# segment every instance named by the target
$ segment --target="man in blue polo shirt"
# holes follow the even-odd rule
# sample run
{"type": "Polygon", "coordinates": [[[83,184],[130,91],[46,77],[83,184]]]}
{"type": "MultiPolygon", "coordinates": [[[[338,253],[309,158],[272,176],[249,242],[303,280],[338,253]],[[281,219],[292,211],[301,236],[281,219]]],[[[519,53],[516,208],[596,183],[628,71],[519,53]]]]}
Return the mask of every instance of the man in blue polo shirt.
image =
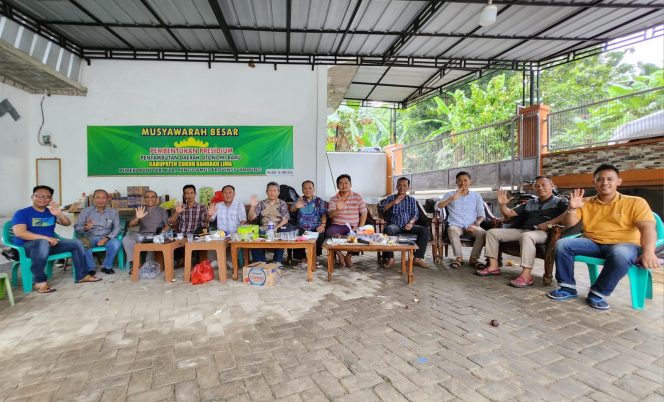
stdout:
{"type": "Polygon", "coordinates": [[[33,286],[38,293],[50,293],[56,290],[48,285],[44,269],[49,255],[67,252],[71,252],[78,283],[91,282],[96,282],[102,279],[94,277],[94,272],[88,272],[83,245],[80,241],[71,239],[61,239],[55,236],[55,227],[56,223],[66,226],[71,224],[70,219],[62,213],[61,208],[52,200],[53,190],[50,186],[40,185],[33,188],[32,201],[32,206],[17,211],[14,215],[12,221],[16,244],[24,246],[27,255],[31,260],[31,269],[33,276],[33,286]]]}
{"type": "Polygon", "coordinates": [[[548,230],[553,225],[562,221],[563,215],[567,209],[568,202],[566,198],[553,195],[553,183],[550,177],[544,176],[537,176],[533,183],[533,189],[538,198],[529,201],[510,210],[506,205],[510,201],[505,190],[499,190],[497,197],[501,212],[505,218],[521,218],[521,222],[514,227],[493,229],[488,231],[486,237],[485,254],[488,259],[489,263],[485,269],[476,272],[477,275],[483,276],[500,275],[501,273],[497,260],[500,242],[519,241],[520,245],[521,262],[522,272],[518,277],[509,282],[511,286],[521,288],[533,285],[533,280],[531,273],[536,255],[536,244],[547,242],[548,230]]]}
{"type": "MultiPolygon", "coordinates": [[[[428,228],[421,226],[415,224],[419,217],[419,210],[416,199],[406,194],[408,193],[410,181],[407,177],[402,177],[397,180],[397,193],[389,196],[378,203],[378,207],[382,212],[386,218],[386,222],[385,233],[389,235],[397,235],[403,233],[416,235],[418,248],[415,252],[414,257],[413,264],[420,267],[429,268],[428,264],[423,259],[427,248],[428,238],[428,228]]],[[[394,264],[393,252],[385,252],[385,258],[387,258],[386,266],[390,266],[394,264]]]]}

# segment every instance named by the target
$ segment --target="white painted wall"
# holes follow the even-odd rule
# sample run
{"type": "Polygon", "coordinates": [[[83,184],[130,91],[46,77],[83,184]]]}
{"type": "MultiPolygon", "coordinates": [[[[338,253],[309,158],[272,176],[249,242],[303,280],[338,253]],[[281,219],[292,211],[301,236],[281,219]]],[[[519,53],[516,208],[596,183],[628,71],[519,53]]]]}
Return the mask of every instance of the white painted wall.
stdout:
{"type": "MultiPolygon", "coordinates": [[[[203,63],[116,61],[93,61],[92,65],[83,67],[79,81],[88,88],[88,97],[50,96],[44,101],[45,119],[44,132],[49,134],[57,147],[52,153],[47,147],[38,146],[36,140],[29,140],[29,161],[20,163],[27,169],[27,187],[34,183],[34,159],[38,157],[62,157],[63,190],[63,203],[70,203],[80,197],[81,192],[89,193],[96,188],[119,191],[125,195],[127,185],[148,185],[160,194],[180,195],[183,184],[192,183],[198,187],[209,186],[219,190],[225,184],[235,185],[240,202],[248,202],[252,192],[263,196],[266,183],[272,180],[291,185],[299,190],[301,182],[306,179],[316,180],[320,193],[325,193],[325,144],[327,67],[281,66],[275,71],[272,65],[258,65],[253,69],[243,64],[213,64],[211,70],[203,63]],[[294,176],[261,176],[87,177],[86,129],[90,125],[294,125],[294,176]]],[[[28,119],[38,124],[40,96],[32,96],[32,112],[28,119]]]]}
{"type": "Polygon", "coordinates": [[[329,160],[329,167],[327,167],[327,161],[322,161],[325,163],[327,170],[325,181],[327,182],[325,192],[319,192],[319,194],[325,194],[327,200],[334,195],[336,191],[336,185],[335,181],[338,176],[345,173],[350,175],[352,180],[352,190],[362,195],[366,202],[374,203],[385,195],[386,169],[387,171],[386,153],[339,152],[331,152],[326,154],[329,160]]]}
{"type": "Polygon", "coordinates": [[[20,115],[20,119],[16,122],[8,113],[0,118],[0,189],[3,195],[0,204],[0,217],[13,215],[14,211],[30,203],[30,192],[35,180],[34,173],[29,177],[30,171],[34,171],[34,162],[29,159],[28,145],[30,141],[36,141],[36,131],[39,126],[34,124],[35,117],[32,112],[32,103],[36,97],[13,87],[0,83],[0,101],[8,98],[20,115]]]}

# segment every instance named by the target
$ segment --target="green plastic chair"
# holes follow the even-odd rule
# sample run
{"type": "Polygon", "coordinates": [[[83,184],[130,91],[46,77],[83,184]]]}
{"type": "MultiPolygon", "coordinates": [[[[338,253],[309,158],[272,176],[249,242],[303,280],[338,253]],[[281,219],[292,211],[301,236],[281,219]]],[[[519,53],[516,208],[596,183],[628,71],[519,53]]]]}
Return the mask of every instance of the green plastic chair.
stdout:
{"type": "MultiPolygon", "coordinates": [[[[125,270],[125,262],[124,249],[122,245],[122,240],[123,236],[120,232],[117,237],[121,244],[120,248],[117,255],[118,267],[121,270],[125,270]]],[[[99,252],[105,252],[106,250],[105,246],[96,246],[92,248],[91,249],[93,254],[99,252]]]]}
{"type": "Polygon", "coordinates": [[[8,275],[5,273],[0,273],[0,299],[4,299],[5,295],[7,295],[11,306],[15,305],[12,289],[8,275]]]}
{"type": "MultiPolygon", "coordinates": [[[[19,261],[12,262],[12,273],[11,284],[18,287],[18,268],[20,267],[22,281],[22,285],[24,293],[30,293],[32,290],[32,285],[33,277],[31,269],[31,259],[27,255],[24,247],[15,243],[14,240],[15,236],[13,232],[11,221],[6,221],[3,227],[2,236],[2,240],[5,245],[16,250],[19,254],[19,261]]],[[[48,256],[45,272],[48,278],[52,277],[53,265],[55,261],[62,259],[68,259],[72,257],[70,252],[55,254],[48,256]]],[[[72,270],[72,275],[76,280],[75,267],[72,270]]]]}
{"type": "MultiPolygon", "coordinates": [[[[629,269],[627,275],[630,282],[631,297],[633,309],[639,310],[643,310],[645,306],[645,298],[652,299],[652,274],[650,270],[633,264],[629,269]]],[[[575,257],[574,261],[586,263],[588,267],[591,286],[595,283],[599,274],[599,266],[603,266],[605,262],[604,259],[579,255],[575,257]]],[[[661,218],[655,213],[653,213],[656,223],[657,237],[656,248],[664,244],[664,225],[661,218]]]]}

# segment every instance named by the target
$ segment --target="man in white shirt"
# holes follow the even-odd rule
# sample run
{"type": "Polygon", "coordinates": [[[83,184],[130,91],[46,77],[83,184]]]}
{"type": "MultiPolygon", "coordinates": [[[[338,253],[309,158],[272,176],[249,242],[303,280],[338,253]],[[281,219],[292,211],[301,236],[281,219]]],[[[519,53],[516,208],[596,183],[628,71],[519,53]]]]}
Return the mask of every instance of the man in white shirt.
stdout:
{"type": "Polygon", "coordinates": [[[238,226],[245,224],[247,219],[245,205],[234,200],[235,194],[235,188],[231,185],[225,185],[222,189],[223,202],[209,205],[208,213],[211,220],[216,220],[218,229],[228,233],[236,233],[238,226]]]}

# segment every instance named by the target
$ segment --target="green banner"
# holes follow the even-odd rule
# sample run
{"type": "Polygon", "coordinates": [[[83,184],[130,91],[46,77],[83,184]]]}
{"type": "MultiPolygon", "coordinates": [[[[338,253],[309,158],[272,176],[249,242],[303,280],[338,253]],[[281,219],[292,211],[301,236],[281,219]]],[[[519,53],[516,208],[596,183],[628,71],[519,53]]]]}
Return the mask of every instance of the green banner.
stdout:
{"type": "Polygon", "coordinates": [[[88,165],[88,176],[128,176],[210,175],[289,175],[293,173],[293,126],[88,126],[87,131],[88,165]]]}

